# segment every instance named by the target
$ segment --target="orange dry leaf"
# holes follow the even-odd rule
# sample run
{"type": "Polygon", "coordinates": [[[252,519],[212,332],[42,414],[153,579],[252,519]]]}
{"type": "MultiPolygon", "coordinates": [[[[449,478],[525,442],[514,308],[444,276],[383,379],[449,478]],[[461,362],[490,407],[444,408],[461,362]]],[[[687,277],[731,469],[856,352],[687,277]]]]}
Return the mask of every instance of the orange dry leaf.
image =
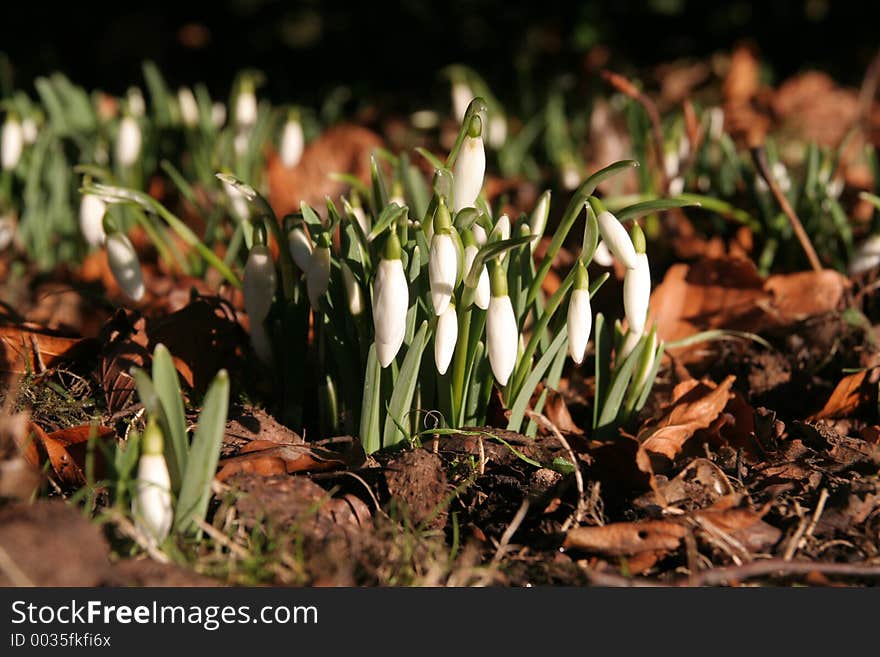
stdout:
{"type": "Polygon", "coordinates": [[[667,551],[676,549],[689,530],[678,522],[660,520],[628,523],[614,523],[602,526],[588,527],[575,527],[567,532],[563,545],[567,549],[575,549],[608,556],[624,556],[655,551],[667,551]]]}
{"type": "Polygon", "coordinates": [[[845,377],[838,383],[827,402],[821,410],[808,419],[812,421],[822,419],[828,419],[846,417],[851,415],[871,400],[870,387],[867,380],[870,370],[863,370],[845,377]]]}
{"type": "Polygon", "coordinates": [[[671,460],[677,456],[685,443],[697,430],[708,428],[724,409],[731,396],[730,389],[736,377],[730,375],[719,386],[707,380],[700,381],[692,380],[680,383],[673,392],[673,402],[666,412],[658,419],[649,421],[638,434],[642,450],[662,455],[671,460]]]}
{"type": "Polygon", "coordinates": [[[92,342],[78,337],[66,337],[43,331],[34,324],[0,326],[0,372],[23,374],[30,372],[38,373],[66,359],[73,359],[89,346],[92,342]]]}
{"type": "MultiPolygon", "coordinates": [[[[86,484],[86,465],[89,449],[89,441],[92,436],[97,442],[111,439],[116,435],[112,428],[95,425],[81,425],[47,434],[39,425],[31,422],[29,433],[17,440],[21,452],[32,465],[41,468],[48,462],[51,466],[56,481],[62,488],[78,488],[86,484]]],[[[105,466],[103,452],[96,444],[93,453],[95,471],[90,473],[95,481],[104,477],[105,466]]]]}

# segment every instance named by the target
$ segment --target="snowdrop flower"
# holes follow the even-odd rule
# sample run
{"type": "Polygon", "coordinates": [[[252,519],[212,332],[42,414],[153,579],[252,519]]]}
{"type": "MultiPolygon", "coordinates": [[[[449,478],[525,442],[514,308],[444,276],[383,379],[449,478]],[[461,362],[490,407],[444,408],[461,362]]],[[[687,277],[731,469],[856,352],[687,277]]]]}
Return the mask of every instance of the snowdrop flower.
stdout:
{"type": "Polygon", "coordinates": [[[452,359],[454,353],[458,335],[458,320],[456,310],[454,303],[450,303],[444,312],[439,317],[435,337],[434,354],[437,371],[441,375],[445,374],[452,359]]]}
{"type": "MultiPolygon", "coordinates": [[[[504,241],[510,239],[511,231],[511,223],[508,214],[502,214],[497,221],[490,234],[488,240],[490,242],[504,241]]],[[[506,258],[509,252],[503,252],[500,257],[500,261],[503,262],[506,258]]]]}
{"type": "Polygon", "coordinates": [[[601,236],[613,256],[629,269],[636,268],[636,253],[631,240],[626,230],[613,214],[606,210],[603,204],[597,198],[590,196],[589,202],[596,216],[601,236]]]}
{"type": "Polygon", "coordinates": [[[24,145],[24,136],[21,123],[15,115],[9,114],[3,125],[0,141],[0,162],[3,170],[10,170],[15,168],[21,157],[24,145]]]}
{"type": "Polygon", "coordinates": [[[684,178],[681,176],[677,176],[669,180],[668,191],[670,195],[675,196],[681,194],[684,190],[684,178]]]}
{"type": "Polygon", "coordinates": [[[857,247],[853,259],[850,261],[848,269],[850,275],[857,274],[874,268],[880,265],[880,234],[869,237],[857,247]]]}
{"type": "MultiPolygon", "coordinates": [[[[490,291],[490,283],[488,271],[486,265],[484,264],[480,273],[474,296],[474,303],[484,311],[488,308],[491,296],[490,291]]],[[[469,230],[464,230],[462,236],[462,240],[465,245],[464,254],[464,260],[465,264],[464,269],[465,276],[467,276],[471,270],[479,249],[473,233],[469,230]]]]}
{"type": "Polygon", "coordinates": [[[442,197],[434,215],[434,234],[431,241],[429,256],[429,280],[433,307],[436,315],[440,316],[444,313],[449,304],[454,291],[458,276],[458,252],[452,233],[452,222],[445,202],[442,197]]]}
{"type": "Polygon", "coordinates": [[[570,191],[575,189],[581,184],[581,176],[576,164],[572,162],[567,162],[563,164],[562,173],[562,184],[565,189],[570,191]]]}
{"type": "Polygon", "coordinates": [[[642,337],[642,333],[631,330],[627,330],[623,343],[621,347],[619,356],[617,356],[621,362],[632,352],[642,337]]]}
{"type": "Polygon", "coordinates": [[[602,267],[611,267],[614,263],[614,258],[604,241],[605,240],[600,240],[597,245],[597,247],[592,260],[602,267]]]}
{"type": "Polygon", "coordinates": [[[350,268],[347,262],[342,261],[341,264],[342,275],[350,314],[355,317],[361,315],[365,306],[363,294],[361,287],[350,268]]]}
{"type": "Polygon", "coordinates": [[[38,135],[38,129],[36,121],[33,117],[25,117],[22,122],[22,134],[24,143],[30,145],[36,142],[38,135]]]}
{"type": "Polygon", "coordinates": [[[181,119],[184,125],[189,128],[197,127],[199,120],[199,110],[198,105],[192,90],[187,87],[181,87],[178,91],[178,104],[180,109],[181,119]]]}
{"type": "Polygon", "coordinates": [[[126,94],[128,109],[129,113],[136,118],[144,116],[146,109],[144,98],[140,88],[133,86],[128,89],[126,94]]]}
{"type": "Polygon", "coordinates": [[[457,121],[462,122],[464,119],[470,103],[475,97],[469,85],[463,81],[457,81],[452,83],[451,92],[453,112],[457,121]]]}
{"type": "Polygon", "coordinates": [[[105,242],[106,237],[103,225],[103,220],[106,210],[106,204],[102,199],[95,195],[89,194],[84,194],[81,200],[79,217],[81,231],[87,243],[92,247],[97,247],[101,245],[105,242]]]}
{"type": "Polygon", "coordinates": [[[507,122],[505,116],[496,110],[490,117],[489,122],[487,140],[490,147],[497,150],[502,147],[507,137],[507,122]]]}
{"type": "Polygon", "coordinates": [[[387,367],[395,358],[403,342],[406,326],[406,317],[409,304],[409,291],[401,257],[401,246],[395,231],[392,230],[385,244],[382,257],[378,265],[373,287],[373,314],[376,350],[378,359],[382,368],[387,367]]]}
{"type": "Polygon", "coordinates": [[[306,273],[307,291],[311,306],[316,311],[320,309],[320,300],[326,292],[329,286],[331,262],[330,247],[331,243],[329,233],[322,233],[311,255],[306,273]]]}
{"type": "Polygon", "coordinates": [[[233,210],[240,220],[247,220],[250,216],[250,207],[247,199],[236,185],[223,179],[223,186],[227,196],[232,205],[233,210]]]}
{"type": "Polygon", "coordinates": [[[482,135],[482,121],[479,116],[473,116],[467,134],[462,143],[453,168],[453,208],[456,213],[466,207],[474,207],[483,184],[486,162],[484,145],[482,135]]]}
{"type": "Polygon", "coordinates": [[[670,179],[674,178],[679,172],[680,160],[678,153],[674,150],[667,150],[664,155],[664,171],[667,178],[670,179]]]}
{"type": "Polygon", "coordinates": [[[406,206],[406,201],[404,197],[404,192],[403,188],[399,182],[395,181],[394,186],[393,184],[392,192],[388,200],[389,204],[394,203],[401,207],[406,206]]]}
{"type": "Polygon", "coordinates": [[[582,261],[579,257],[576,264],[577,270],[573,290],[570,297],[567,318],[567,329],[569,354],[576,364],[580,365],[584,359],[592,327],[592,315],[590,299],[588,273],[582,261]]]}
{"type": "Polygon", "coordinates": [[[711,139],[717,142],[721,137],[723,133],[724,121],[724,112],[722,108],[716,106],[708,109],[707,112],[709,116],[709,129],[708,131],[711,139]]]}
{"type": "Polygon", "coordinates": [[[116,144],[116,160],[124,167],[129,167],[136,163],[141,151],[142,141],[141,129],[137,121],[133,116],[126,115],[120,123],[116,144]]]}
{"type": "Polygon", "coordinates": [[[219,128],[223,126],[226,122],[226,107],[224,103],[218,101],[213,103],[211,109],[211,122],[214,127],[219,128]]]}
{"type": "Polygon", "coordinates": [[[241,83],[235,106],[235,119],[237,124],[241,127],[249,127],[255,124],[257,119],[258,107],[253,84],[249,79],[244,79],[241,83]]]}
{"type": "Polygon", "coordinates": [[[550,190],[546,190],[541,196],[532,212],[529,223],[530,233],[535,237],[530,244],[530,248],[533,253],[546,229],[549,212],[551,194],[550,190]]]}
{"type": "Polygon", "coordinates": [[[371,229],[371,222],[364,210],[361,203],[360,197],[357,193],[353,193],[351,197],[351,212],[358,223],[364,235],[369,236],[371,229]]]}
{"type": "Polygon", "coordinates": [[[106,247],[109,266],[117,282],[125,294],[133,300],[138,302],[143,296],[145,291],[140,264],[134,248],[128,237],[120,232],[114,232],[106,239],[106,247]]]}
{"type": "Polygon", "coordinates": [[[241,128],[236,133],[233,140],[233,145],[236,155],[242,156],[247,150],[251,135],[249,130],[245,128],[241,128]]]}
{"type": "Polygon", "coordinates": [[[151,417],[148,422],[142,438],[142,450],[138,465],[138,473],[135,493],[132,502],[132,513],[137,528],[154,544],[162,543],[168,535],[173,521],[173,513],[170,478],[163,452],[164,448],[162,432],[155,419],[151,417]]]}
{"type": "Polygon", "coordinates": [[[487,348],[490,365],[494,376],[498,383],[503,386],[507,383],[516,363],[519,340],[519,334],[516,320],[511,301],[508,295],[506,274],[501,266],[495,263],[491,273],[491,297],[486,318],[487,348]]]}
{"type": "Polygon", "coordinates": [[[294,262],[301,271],[306,272],[310,261],[313,248],[311,242],[304,229],[299,227],[291,229],[288,235],[288,245],[291,256],[294,262]]]}
{"type": "Polygon", "coordinates": [[[626,271],[624,279],[624,287],[623,291],[625,315],[629,328],[638,333],[643,333],[647,317],[651,288],[651,283],[649,263],[645,250],[645,237],[639,225],[634,222],[633,231],[633,238],[636,254],[636,267],[626,271]]]}
{"type": "MultiPolygon", "coordinates": [[[[791,186],[791,182],[787,168],[782,162],[776,161],[771,166],[771,173],[779,186],[780,191],[784,194],[790,190],[791,186]]],[[[760,173],[756,173],[755,180],[755,188],[762,193],[767,193],[769,190],[769,186],[760,173]]]]}
{"type": "Polygon", "coordinates": [[[277,276],[271,252],[265,243],[265,237],[261,226],[255,232],[255,242],[251,249],[246,262],[242,284],[245,308],[250,321],[250,337],[254,350],[261,361],[267,364],[271,363],[272,357],[271,343],[265,325],[265,320],[269,313],[277,286],[277,276]]]}
{"type": "Polygon", "coordinates": [[[302,126],[296,114],[292,112],[283,128],[280,146],[280,156],[282,163],[285,168],[293,168],[298,164],[302,156],[304,149],[304,136],[302,126]]]}

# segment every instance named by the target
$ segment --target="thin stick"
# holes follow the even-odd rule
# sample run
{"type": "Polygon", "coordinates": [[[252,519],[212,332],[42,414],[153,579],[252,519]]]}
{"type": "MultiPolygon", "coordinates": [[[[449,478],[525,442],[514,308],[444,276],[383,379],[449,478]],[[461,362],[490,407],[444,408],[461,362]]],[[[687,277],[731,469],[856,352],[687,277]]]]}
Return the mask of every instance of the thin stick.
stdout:
{"type": "Polygon", "coordinates": [[[517,512],[503,534],[495,554],[492,560],[492,564],[497,564],[506,552],[513,536],[519,528],[527,513],[530,505],[528,498],[524,498],[517,512]]]}
{"type": "Polygon", "coordinates": [[[756,146],[751,148],[751,153],[754,164],[767,184],[777,202],[788,219],[797,238],[808,259],[813,270],[818,272],[824,270],[811,242],[800,220],[779,186],[768,165],[765,151],[763,146],[756,146]]]}
{"type": "Polygon", "coordinates": [[[661,179],[661,189],[668,193],[669,182],[667,178],[664,163],[664,142],[659,112],[654,101],[635,86],[630,80],[619,74],[604,69],[601,73],[603,78],[617,90],[639,103],[645,111],[649,119],[657,164],[657,168],[661,179]]]}

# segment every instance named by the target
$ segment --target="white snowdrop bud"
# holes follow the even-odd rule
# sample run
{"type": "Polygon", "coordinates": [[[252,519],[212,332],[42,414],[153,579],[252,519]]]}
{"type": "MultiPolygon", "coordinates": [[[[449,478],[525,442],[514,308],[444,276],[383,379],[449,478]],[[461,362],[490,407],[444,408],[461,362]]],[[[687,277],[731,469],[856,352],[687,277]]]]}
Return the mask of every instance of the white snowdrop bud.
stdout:
{"type": "Polygon", "coordinates": [[[173,514],[170,477],[163,452],[163,438],[161,430],[154,418],[150,418],[142,438],[142,452],[139,460],[137,481],[132,502],[132,514],[137,528],[154,545],[163,542],[168,535],[172,526],[173,514]]]}
{"type": "Polygon", "coordinates": [[[139,301],[143,296],[145,291],[140,264],[135,249],[127,236],[119,231],[108,236],[106,242],[106,248],[109,266],[117,282],[124,293],[134,301],[139,301]]]}
{"type": "Polygon", "coordinates": [[[291,256],[294,262],[301,271],[305,272],[307,271],[313,248],[311,242],[305,232],[302,228],[293,228],[288,235],[288,245],[291,256]]]}
{"type": "Polygon", "coordinates": [[[442,315],[448,306],[456,285],[458,273],[458,253],[455,242],[451,233],[452,227],[450,215],[442,198],[434,216],[434,234],[431,241],[429,256],[429,281],[433,307],[436,315],[442,315]]]}
{"type": "Polygon", "coordinates": [[[453,168],[453,208],[456,213],[466,207],[474,207],[483,184],[486,163],[485,152],[482,135],[482,123],[479,116],[473,116],[467,135],[463,140],[453,168]]]}
{"type": "Polygon", "coordinates": [[[675,196],[681,194],[684,190],[684,186],[685,182],[683,176],[677,176],[669,180],[668,191],[670,195],[675,196]]]}
{"type": "Polygon", "coordinates": [[[567,329],[569,354],[575,363],[579,365],[583,362],[585,355],[592,327],[592,315],[587,270],[579,258],[577,264],[577,271],[572,293],[570,297],[567,318],[567,329]]]}
{"type": "Polygon", "coordinates": [[[250,131],[246,128],[241,128],[236,133],[233,139],[233,147],[237,156],[242,156],[247,150],[250,139],[250,131]]]}
{"type": "Polygon", "coordinates": [[[187,87],[181,87],[178,91],[178,103],[183,124],[188,128],[192,128],[197,126],[199,122],[199,110],[198,105],[192,90],[187,87]]]}
{"type": "Polygon", "coordinates": [[[128,89],[126,95],[129,113],[135,117],[143,117],[146,111],[146,107],[143,95],[140,88],[133,86],[128,89]]]}
{"type": "MultiPolygon", "coordinates": [[[[490,283],[488,271],[485,265],[483,265],[478,281],[474,296],[474,303],[480,308],[484,310],[488,308],[491,295],[490,292],[490,283]]],[[[464,270],[466,276],[470,272],[479,249],[475,244],[468,244],[465,248],[464,253],[465,265],[464,270]]],[[[474,238],[469,236],[466,241],[469,241],[474,238]]]]}
{"type": "Polygon", "coordinates": [[[242,284],[245,308],[252,326],[264,322],[271,308],[277,285],[277,274],[270,249],[263,242],[254,244],[250,251],[246,262],[242,284]]]}
{"type": "Polygon", "coordinates": [[[445,374],[452,359],[457,341],[458,333],[458,320],[455,305],[450,303],[446,309],[439,317],[435,337],[435,347],[434,351],[435,363],[438,373],[441,375],[445,374]]]}
{"type": "Polygon", "coordinates": [[[472,226],[472,230],[476,244],[479,246],[482,246],[486,244],[488,240],[488,236],[484,227],[478,223],[474,223],[472,226]]]}
{"type": "Polygon", "coordinates": [[[634,332],[644,333],[648,310],[651,288],[651,281],[649,264],[645,249],[645,240],[643,232],[637,223],[633,226],[633,240],[636,244],[636,268],[626,270],[623,288],[625,317],[629,326],[634,332]]]}
{"type": "Polygon", "coordinates": [[[356,204],[352,205],[352,212],[362,231],[368,238],[371,230],[371,223],[359,201],[359,199],[356,204]]]}
{"type": "Polygon", "coordinates": [[[678,153],[673,150],[667,150],[664,155],[664,171],[667,178],[670,179],[674,178],[679,172],[680,160],[678,153]]]}
{"type": "Polygon", "coordinates": [[[302,156],[304,149],[304,136],[302,126],[298,119],[294,118],[290,118],[285,124],[283,129],[280,146],[280,156],[283,166],[287,168],[295,167],[299,162],[302,156]]]}
{"type": "Polygon", "coordinates": [[[530,233],[535,237],[531,242],[529,247],[533,253],[546,229],[547,222],[549,215],[551,193],[548,189],[541,196],[532,212],[529,223],[530,233]]]}
{"type": "Polygon", "coordinates": [[[460,122],[464,120],[469,104],[473,100],[474,95],[469,85],[462,81],[457,81],[452,84],[451,91],[453,110],[456,120],[460,122]]]}
{"type": "Polygon", "coordinates": [[[29,145],[36,142],[38,135],[38,129],[36,121],[31,117],[26,117],[22,122],[22,134],[24,143],[29,145]]]}
{"type": "Polygon", "coordinates": [[[218,101],[212,104],[211,111],[211,122],[214,127],[219,128],[223,126],[226,122],[226,107],[224,103],[218,101]]]}
{"type": "Polygon", "coordinates": [[[21,123],[16,116],[8,116],[3,125],[0,141],[0,161],[4,170],[10,170],[15,168],[21,157],[24,145],[24,136],[21,123]]]}
{"type": "Polygon", "coordinates": [[[106,210],[106,204],[102,199],[95,195],[89,194],[84,194],[81,200],[79,217],[81,231],[87,243],[92,247],[97,247],[102,245],[105,241],[106,237],[103,225],[103,220],[106,210]]]}
{"type": "Polygon", "coordinates": [[[570,191],[575,189],[581,184],[581,176],[577,166],[572,162],[568,162],[563,165],[562,172],[562,182],[563,188],[570,191]]]}
{"type": "Polygon", "coordinates": [[[348,264],[342,260],[341,267],[343,279],[349,311],[353,317],[359,316],[363,311],[365,306],[363,293],[360,285],[356,279],[348,264]]]}
{"type": "Polygon", "coordinates": [[[253,84],[248,81],[243,81],[236,100],[235,109],[235,121],[241,127],[250,127],[256,123],[258,110],[257,101],[254,91],[253,84]]]}
{"type": "Polygon", "coordinates": [[[320,300],[327,291],[329,286],[331,265],[330,242],[330,236],[324,232],[320,237],[311,255],[306,273],[307,291],[311,306],[316,311],[320,309],[320,300]]]}
{"type": "Polygon", "coordinates": [[[597,245],[596,251],[594,253],[592,261],[603,267],[609,267],[613,266],[614,258],[604,241],[600,240],[597,245]]]}
{"type": "Polygon", "coordinates": [[[594,197],[590,197],[589,201],[596,216],[601,236],[612,255],[630,270],[636,266],[636,253],[631,240],[625,228],[612,213],[606,210],[603,204],[594,197]]]}
{"type": "Polygon", "coordinates": [[[487,313],[486,324],[487,348],[490,365],[494,376],[500,385],[505,386],[516,364],[519,335],[516,319],[510,298],[507,293],[507,284],[505,272],[502,267],[495,265],[491,274],[491,296],[487,313]]]}
{"type": "Polygon", "coordinates": [[[387,367],[395,358],[403,342],[406,328],[406,317],[409,304],[409,289],[401,258],[401,246],[396,233],[392,230],[386,242],[383,255],[378,265],[373,287],[373,314],[376,350],[378,359],[382,368],[387,367]]]}
{"type": "MultiPolygon", "coordinates": [[[[490,234],[488,241],[493,242],[502,241],[510,239],[511,231],[511,223],[508,214],[502,214],[497,221],[490,234]]],[[[503,252],[499,258],[502,263],[505,260],[509,252],[503,252]]]]}
{"type": "Polygon", "coordinates": [[[490,147],[497,150],[503,146],[507,138],[507,122],[504,115],[497,111],[494,112],[489,120],[488,135],[488,143],[490,147]]]}
{"type": "Polygon", "coordinates": [[[140,126],[135,118],[131,116],[125,116],[121,121],[119,127],[116,144],[116,160],[124,167],[129,167],[136,163],[141,151],[142,137],[140,126]]]}

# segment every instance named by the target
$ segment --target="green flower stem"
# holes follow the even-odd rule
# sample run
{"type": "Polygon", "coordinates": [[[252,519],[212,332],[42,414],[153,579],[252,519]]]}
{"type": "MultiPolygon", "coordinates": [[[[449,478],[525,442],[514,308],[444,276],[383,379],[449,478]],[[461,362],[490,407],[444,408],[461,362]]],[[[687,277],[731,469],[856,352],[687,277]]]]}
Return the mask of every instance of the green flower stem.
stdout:
{"type": "Polygon", "coordinates": [[[462,306],[463,310],[458,315],[458,335],[456,347],[453,359],[452,382],[452,416],[450,420],[457,425],[460,421],[466,401],[466,392],[465,387],[468,356],[468,348],[471,318],[471,309],[462,306]]]}

